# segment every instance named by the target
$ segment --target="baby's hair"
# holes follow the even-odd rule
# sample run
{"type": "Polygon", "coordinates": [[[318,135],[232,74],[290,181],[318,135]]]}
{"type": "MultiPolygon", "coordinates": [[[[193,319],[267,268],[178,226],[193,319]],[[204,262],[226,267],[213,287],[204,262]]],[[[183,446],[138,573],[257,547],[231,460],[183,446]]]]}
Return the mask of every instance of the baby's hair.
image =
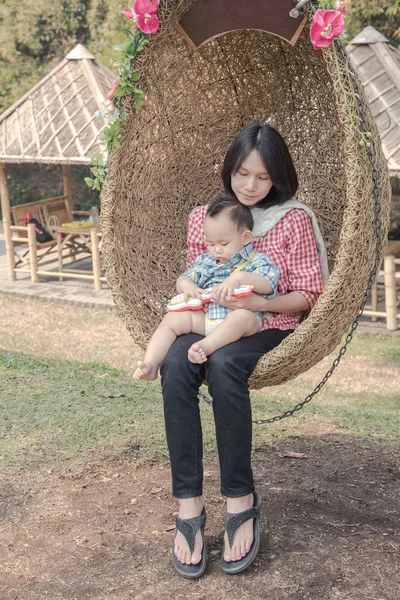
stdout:
{"type": "Polygon", "coordinates": [[[223,211],[228,209],[230,219],[236,226],[239,231],[244,230],[248,230],[252,231],[254,224],[253,216],[250,209],[239,202],[236,197],[229,194],[222,194],[222,195],[214,199],[210,204],[207,210],[206,217],[215,217],[223,211]]]}

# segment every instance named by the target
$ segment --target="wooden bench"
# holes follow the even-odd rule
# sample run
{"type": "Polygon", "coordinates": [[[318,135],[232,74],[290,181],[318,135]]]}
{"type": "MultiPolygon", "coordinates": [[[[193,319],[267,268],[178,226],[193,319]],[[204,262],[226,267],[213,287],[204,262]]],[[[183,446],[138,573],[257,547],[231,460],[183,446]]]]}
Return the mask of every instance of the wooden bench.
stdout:
{"type": "MultiPolygon", "coordinates": [[[[33,217],[37,219],[55,239],[42,243],[36,241],[37,264],[41,266],[58,261],[57,248],[57,242],[55,232],[55,228],[65,223],[72,222],[75,216],[89,216],[91,211],[73,211],[66,196],[56,197],[27,203],[11,207],[10,211],[13,223],[11,227],[15,258],[15,267],[29,267],[29,248],[21,252],[15,249],[19,246],[24,247],[29,246],[28,235],[28,229],[24,221],[24,214],[31,213],[33,217]]],[[[66,250],[71,259],[77,259],[77,254],[76,249],[69,245],[66,250]]]]}
{"type": "Polygon", "coordinates": [[[25,213],[31,213],[50,233],[54,225],[61,225],[67,222],[72,222],[75,216],[80,215],[89,215],[90,211],[72,211],[68,199],[64,196],[56,197],[23,204],[11,207],[10,211],[11,213],[14,227],[25,226],[24,219],[25,213]]]}

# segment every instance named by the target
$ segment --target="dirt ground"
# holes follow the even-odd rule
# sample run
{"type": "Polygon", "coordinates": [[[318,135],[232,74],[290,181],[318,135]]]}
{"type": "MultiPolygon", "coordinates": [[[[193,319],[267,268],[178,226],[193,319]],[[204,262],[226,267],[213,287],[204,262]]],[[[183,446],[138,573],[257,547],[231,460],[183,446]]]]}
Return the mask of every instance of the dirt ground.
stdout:
{"type": "Polygon", "coordinates": [[[65,467],[64,472],[11,473],[0,482],[0,518],[1,524],[0,563],[0,597],[4,600],[41,600],[45,598],[72,600],[156,600],[166,598],[209,600],[250,598],[276,600],[331,600],[339,598],[353,600],[398,600],[400,587],[400,513],[399,509],[400,451],[390,444],[375,441],[361,442],[352,437],[326,436],[285,440],[255,452],[254,463],[258,490],[263,499],[261,550],[253,567],[243,575],[225,576],[219,566],[222,545],[224,504],[218,488],[218,468],[215,454],[207,454],[205,486],[208,510],[207,537],[209,560],[205,577],[195,582],[183,580],[173,570],[170,557],[175,504],[170,495],[168,466],[166,462],[137,467],[133,456],[134,448],[127,448],[118,461],[107,459],[85,466],[65,467]],[[284,458],[279,455],[288,451],[307,454],[303,459],[284,458]]]}
{"type": "MultiPolygon", "coordinates": [[[[400,449],[389,442],[358,439],[318,422],[308,421],[296,431],[304,436],[277,442],[253,453],[257,489],[262,498],[262,544],[256,562],[247,573],[230,577],[223,574],[219,567],[223,533],[224,501],[220,494],[217,456],[211,452],[205,459],[205,489],[208,517],[206,535],[209,553],[207,572],[201,580],[191,582],[182,579],[173,570],[170,557],[176,504],[171,497],[169,467],[165,460],[139,467],[134,442],[119,454],[91,456],[84,465],[65,463],[60,468],[41,467],[30,472],[14,469],[0,475],[0,600],[158,600],[171,599],[216,600],[262,599],[275,600],[400,600],[400,449]],[[288,451],[306,454],[307,458],[284,458],[279,455],[288,451]]],[[[130,368],[141,352],[134,344],[115,314],[55,305],[50,310],[47,304],[1,297],[0,345],[11,350],[29,350],[33,354],[86,361],[96,360],[120,368],[130,368]]],[[[379,393],[398,391],[398,369],[377,358],[348,356],[340,367],[340,375],[330,383],[337,392],[350,388],[365,395],[373,387],[379,393]]],[[[331,362],[329,357],[295,381],[300,395],[321,379],[331,362]]]]}

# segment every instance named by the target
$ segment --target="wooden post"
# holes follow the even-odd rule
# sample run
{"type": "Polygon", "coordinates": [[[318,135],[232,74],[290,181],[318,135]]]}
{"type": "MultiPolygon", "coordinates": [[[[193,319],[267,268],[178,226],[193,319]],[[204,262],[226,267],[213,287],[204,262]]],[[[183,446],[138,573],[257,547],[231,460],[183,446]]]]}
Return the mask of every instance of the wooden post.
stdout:
{"type": "MultiPolygon", "coordinates": [[[[62,233],[59,231],[56,232],[57,247],[58,263],[59,271],[61,274],[63,270],[63,266],[62,245],[62,233]]],[[[59,281],[63,281],[63,277],[61,276],[60,275],[59,280],[59,281]]]]}
{"type": "Polygon", "coordinates": [[[27,225],[28,231],[29,260],[31,276],[31,281],[34,283],[38,283],[39,279],[37,271],[38,271],[37,250],[36,235],[35,226],[32,222],[27,225]]]}
{"type": "Polygon", "coordinates": [[[64,164],[62,165],[63,179],[63,183],[64,195],[68,201],[70,213],[70,220],[73,221],[72,212],[72,193],[71,178],[70,165],[64,164]]]}
{"type": "Polygon", "coordinates": [[[102,285],[100,280],[101,274],[100,254],[99,250],[98,241],[98,237],[97,235],[99,230],[96,227],[90,230],[91,241],[92,259],[92,264],[94,280],[94,286],[96,290],[102,290],[102,285]]]}
{"type": "Polygon", "coordinates": [[[397,320],[396,316],[397,308],[395,269],[396,271],[395,263],[395,259],[394,255],[389,255],[384,257],[384,267],[385,289],[386,317],[387,329],[394,331],[397,329],[397,320]]]}
{"type": "Polygon", "coordinates": [[[15,262],[14,245],[12,241],[11,221],[10,204],[6,172],[6,164],[0,161],[0,194],[2,213],[6,250],[8,271],[8,276],[9,280],[16,280],[15,269],[15,262]]]}

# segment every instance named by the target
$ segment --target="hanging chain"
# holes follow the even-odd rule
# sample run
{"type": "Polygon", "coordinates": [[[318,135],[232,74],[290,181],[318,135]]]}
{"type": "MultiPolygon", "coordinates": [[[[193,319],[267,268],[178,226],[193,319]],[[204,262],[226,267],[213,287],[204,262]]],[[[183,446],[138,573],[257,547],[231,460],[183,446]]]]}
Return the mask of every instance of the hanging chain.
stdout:
{"type": "MultiPolygon", "coordinates": [[[[374,150],[374,141],[371,137],[371,146],[367,147],[368,155],[372,169],[373,188],[375,215],[376,245],[376,255],[375,260],[365,293],[356,318],[353,323],[343,345],[340,349],[338,355],[333,362],[330,368],[320,382],[310,394],[293,408],[271,418],[254,420],[253,424],[260,424],[273,423],[294,415],[295,413],[299,411],[317,395],[324,386],[339,364],[341,359],[346,352],[349,344],[352,340],[359,323],[360,318],[376,278],[381,261],[382,240],[381,235],[380,201],[381,197],[378,181],[376,158],[374,150]]],[[[336,49],[347,66],[357,99],[362,130],[366,134],[369,130],[368,122],[365,114],[365,108],[364,104],[361,100],[362,95],[358,79],[342,44],[335,41],[336,49]]],[[[212,404],[212,400],[199,389],[199,394],[203,400],[209,404],[212,404]]]]}

